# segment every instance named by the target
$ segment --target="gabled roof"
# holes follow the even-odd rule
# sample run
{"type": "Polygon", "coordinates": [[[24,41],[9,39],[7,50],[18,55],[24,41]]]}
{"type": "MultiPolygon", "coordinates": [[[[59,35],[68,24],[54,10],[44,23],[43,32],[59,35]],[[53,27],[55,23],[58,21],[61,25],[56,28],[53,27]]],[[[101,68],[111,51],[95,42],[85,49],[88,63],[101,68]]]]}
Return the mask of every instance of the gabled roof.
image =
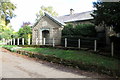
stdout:
{"type": "Polygon", "coordinates": [[[56,18],[52,16],[48,13],[46,12],[44,12],[44,16],[42,16],[34,25],[33,27],[35,27],[43,17],[45,16],[49,18],[56,23],[61,26],[64,26],[65,24],[65,23],[60,21],[56,18]]]}
{"type": "MultiPolygon", "coordinates": [[[[61,26],[64,26],[66,24],[64,23],[70,22],[81,21],[88,20],[92,20],[93,18],[91,15],[91,13],[94,11],[86,11],[88,12],[76,13],[71,15],[71,14],[58,17],[51,16],[49,13],[45,12],[44,11],[44,15],[43,18],[45,16],[49,18],[56,23],[61,26]]],[[[42,16],[34,25],[33,27],[37,25],[42,18],[42,16]]]]}
{"type": "Polygon", "coordinates": [[[46,12],[45,11],[45,16],[49,17],[51,19],[61,26],[65,25],[65,23],[60,21],[60,20],[46,12]]]}
{"type": "Polygon", "coordinates": [[[69,22],[80,21],[93,19],[93,16],[92,18],[91,13],[94,11],[88,11],[86,12],[78,13],[66,15],[58,17],[56,18],[62,22],[69,22]]]}

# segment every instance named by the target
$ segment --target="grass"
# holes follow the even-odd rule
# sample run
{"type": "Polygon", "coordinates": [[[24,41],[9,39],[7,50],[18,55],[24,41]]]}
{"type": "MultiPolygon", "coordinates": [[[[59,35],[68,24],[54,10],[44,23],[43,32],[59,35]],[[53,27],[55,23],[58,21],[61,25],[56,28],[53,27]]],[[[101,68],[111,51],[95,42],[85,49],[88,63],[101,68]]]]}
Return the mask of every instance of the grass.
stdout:
{"type": "Polygon", "coordinates": [[[53,55],[63,59],[70,60],[78,61],[82,62],[86,64],[97,65],[97,66],[101,66],[105,67],[109,69],[118,70],[118,65],[120,65],[120,60],[113,58],[111,58],[103,56],[96,54],[91,53],[86,51],[82,51],[68,50],[55,49],[51,48],[22,48],[22,50],[34,52],[41,53],[47,55],[53,55]]]}
{"type": "Polygon", "coordinates": [[[2,47],[6,47],[10,48],[17,47],[16,45],[0,45],[2,47]]]}

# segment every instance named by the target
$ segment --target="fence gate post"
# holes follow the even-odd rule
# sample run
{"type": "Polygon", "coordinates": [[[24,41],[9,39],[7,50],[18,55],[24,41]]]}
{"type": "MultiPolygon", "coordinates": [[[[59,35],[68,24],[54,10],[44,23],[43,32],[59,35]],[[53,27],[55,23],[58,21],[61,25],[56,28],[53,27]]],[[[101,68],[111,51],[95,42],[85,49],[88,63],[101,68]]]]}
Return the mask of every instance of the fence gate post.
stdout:
{"type": "Polygon", "coordinates": [[[45,45],[46,39],[47,38],[43,38],[43,45],[45,45]]]}
{"type": "Polygon", "coordinates": [[[19,45],[19,37],[17,40],[17,45],[19,45]]]}
{"type": "Polygon", "coordinates": [[[67,38],[65,38],[65,47],[67,47],[67,38]]]}
{"type": "Polygon", "coordinates": [[[24,45],[24,38],[22,38],[22,45],[24,45]]]}
{"type": "Polygon", "coordinates": [[[114,43],[112,41],[111,46],[111,54],[113,57],[114,51],[114,43]]]}
{"type": "Polygon", "coordinates": [[[53,37],[53,47],[55,47],[55,39],[53,37]]]}
{"type": "Polygon", "coordinates": [[[97,40],[94,40],[94,50],[96,53],[97,49],[97,40]]]}
{"type": "Polygon", "coordinates": [[[78,43],[78,48],[81,48],[81,43],[79,38],[78,43]]]}

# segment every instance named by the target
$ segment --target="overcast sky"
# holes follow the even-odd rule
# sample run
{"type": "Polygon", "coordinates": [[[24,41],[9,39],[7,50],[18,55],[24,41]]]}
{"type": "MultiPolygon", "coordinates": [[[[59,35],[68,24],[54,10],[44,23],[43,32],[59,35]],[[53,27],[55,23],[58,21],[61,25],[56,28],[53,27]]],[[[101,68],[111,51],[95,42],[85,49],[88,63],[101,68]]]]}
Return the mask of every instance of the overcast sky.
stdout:
{"type": "Polygon", "coordinates": [[[36,13],[41,9],[39,8],[43,5],[44,6],[52,6],[55,11],[59,14],[59,16],[68,14],[71,12],[69,11],[71,8],[74,9],[74,12],[77,13],[88,11],[93,10],[93,4],[91,4],[95,1],[98,1],[96,0],[9,0],[12,2],[16,5],[17,9],[14,11],[16,15],[16,17],[11,20],[11,23],[15,31],[18,31],[23,22],[31,22],[33,24],[35,23],[36,15],[36,13]]]}

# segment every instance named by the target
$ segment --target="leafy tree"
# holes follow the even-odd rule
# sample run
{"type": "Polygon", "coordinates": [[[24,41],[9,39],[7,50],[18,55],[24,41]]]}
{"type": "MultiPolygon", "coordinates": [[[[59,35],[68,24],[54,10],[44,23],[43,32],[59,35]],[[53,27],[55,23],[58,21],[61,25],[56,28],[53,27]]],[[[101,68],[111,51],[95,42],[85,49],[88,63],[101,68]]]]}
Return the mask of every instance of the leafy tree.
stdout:
{"type": "Polygon", "coordinates": [[[14,32],[14,30],[12,29],[13,28],[8,25],[6,27],[5,22],[6,21],[0,20],[0,39],[5,38],[5,39],[9,39],[12,38],[13,35],[15,35],[14,32]]]}
{"type": "Polygon", "coordinates": [[[107,26],[108,27],[113,26],[113,28],[116,33],[120,33],[120,2],[102,2],[98,1],[100,2],[94,2],[93,4],[96,9],[96,11],[95,9],[92,15],[94,17],[95,21],[95,23],[94,21],[95,25],[97,25],[102,24],[107,26]]]}
{"type": "Polygon", "coordinates": [[[29,26],[31,23],[29,22],[23,22],[23,25],[21,27],[29,26]]]}
{"type": "MultiPolygon", "coordinates": [[[[32,30],[30,26],[29,25],[25,25],[25,26],[20,28],[18,32],[18,37],[20,38],[24,38],[25,40],[25,44],[27,44],[28,40],[29,35],[30,36],[32,36],[32,30]]],[[[32,37],[30,37],[30,38],[31,38],[32,37]]]]}
{"type": "Polygon", "coordinates": [[[16,6],[8,0],[0,0],[0,19],[4,20],[6,23],[5,22],[6,26],[10,21],[11,18],[15,16],[16,15],[12,12],[15,10],[16,6]]]}
{"type": "Polygon", "coordinates": [[[53,16],[58,16],[58,13],[55,11],[54,11],[52,6],[44,7],[46,6],[41,6],[39,13],[36,14],[37,18],[37,20],[42,16],[44,15],[44,11],[48,12],[49,13],[53,16]]]}

